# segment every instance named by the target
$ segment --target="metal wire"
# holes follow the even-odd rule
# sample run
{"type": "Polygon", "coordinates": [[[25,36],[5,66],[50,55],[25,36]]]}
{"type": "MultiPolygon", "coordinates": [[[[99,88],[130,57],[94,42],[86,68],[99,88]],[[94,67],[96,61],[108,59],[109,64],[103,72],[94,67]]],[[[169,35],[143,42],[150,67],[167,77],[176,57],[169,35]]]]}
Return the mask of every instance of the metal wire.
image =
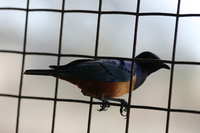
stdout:
{"type": "MultiPolygon", "coordinates": [[[[4,94],[0,93],[0,97],[12,97],[18,99],[17,116],[16,123],[16,133],[20,132],[19,131],[20,107],[21,109],[21,99],[32,99],[47,100],[54,101],[51,132],[54,132],[56,113],[56,106],[58,101],[63,102],[71,102],[75,103],[90,104],[89,109],[88,122],[87,133],[90,133],[90,131],[92,120],[92,106],[96,104],[100,104],[102,102],[94,102],[92,98],[89,101],[73,99],[63,99],[57,98],[58,84],[58,78],[56,81],[54,98],[50,98],[33,96],[21,96],[22,92],[23,76],[25,60],[26,55],[41,55],[54,56],[58,57],[57,62],[58,66],[60,63],[60,57],[80,57],[97,59],[101,58],[102,59],[110,59],[110,58],[127,60],[136,61],[150,61],[148,60],[141,60],[143,59],[138,60],[134,59],[135,55],[137,35],[137,31],[139,19],[140,16],[165,16],[176,17],[176,21],[175,25],[174,36],[173,49],[172,60],[152,60],[155,62],[163,62],[170,63],[171,65],[170,82],[169,86],[168,107],[166,108],[157,107],[149,106],[131,105],[131,90],[129,96],[128,103],[129,101],[130,108],[163,111],[167,112],[166,124],[165,133],[169,132],[170,113],[173,112],[200,114],[200,111],[196,110],[174,109],[171,108],[171,102],[172,90],[173,78],[174,68],[175,64],[200,65],[200,62],[180,61],[175,61],[176,49],[176,45],[178,29],[178,23],[180,17],[200,17],[200,14],[179,14],[180,10],[180,6],[181,0],[178,0],[177,9],[177,13],[166,13],[156,12],[140,13],[139,10],[140,4],[140,0],[137,1],[137,8],[136,12],[118,11],[101,11],[102,5],[102,0],[99,0],[99,7],[98,11],[92,10],[65,10],[65,0],[62,1],[62,10],[52,9],[29,9],[29,0],[27,0],[26,8],[19,8],[1,7],[0,10],[11,10],[24,11],[26,12],[25,27],[23,47],[23,51],[4,50],[0,50],[0,53],[11,53],[24,55],[22,57],[22,63],[20,81],[19,91],[18,95],[4,94]],[[130,15],[132,15],[136,17],[134,36],[133,51],[132,58],[108,57],[98,56],[98,46],[99,38],[100,24],[101,16],[107,14],[130,15]],[[83,55],[77,54],[61,54],[62,38],[63,29],[64,15],[66,13],[81,13],[98,14],[97,22],[96,37],[94,56],[83,55]],[[59,46],[58,53],[52,53],[30,52],[26,52],[27,33],[28,25],[28,17],[30,12],[57,12],[61,13],[60,33],[59,38],[59,46]]],[[[126,123],[125,133],[128,133],[129,125],[129,120],[130,110],[128,110],[127,118],[126,123]]],[[[120,104],[116,103],[109,103],[113,106],[120,106],[120,104]]]]}
{"type": "MultiPolygon", "coordinates": [[[[132,91],[133,85],[132,87],[133,83],[132,85],[133,80],[132,77],[133,79],[134,68],[133,70],[134,66],[134,61],[132,61],[132,65],[133,67],[131,69],[130,84],[129,91],[128,102],[128,106],[127,115],[126,124],[125,133],[128,133],[129,132],[129,128],[130,114],[130,107],[131,103],[132,91]]],[[[138,13],[139,15],[140,5],[140,0],[138,0],[137,3],[136,15],[135,26],[133,41],[132,59],[136,58],[135,57],[136,49],[137,40],[138,26],[139,21],[139,17],[138,13]]]]}
{"type": "MultiPolygon", "coordinates": [[[[60,65],[60,60],[61,58],[60,53],[61,55],[62,41],[63,29],[64,17],[65,1],[66,0],[63,0],[62,3],[62,8],[61,17],[60,30],[59,41],[58,54],[57,65],[60,65]]],[[[57,102],[58,86],[58,78],[56,78],[55,90],[54,99],[53,112],[52,123],[51,132],[54,133],[55,125],[56,112],[57,102]]]]}
{"type": "MultiPolygon", "coordinates": [[[[23,76],[24,69],[25,59],[25,54],[21,54],[23,55],[22,58],[22,63],[21,67],[22,65],[21,69],[20,82],[19,90],[18,99],[17,113],[16,128],[16,133],[18,133],[19,129],[19,121],[20,117],[21,97],[22,92],[23,76]]],[[[28,17],[29,13],[27,9],[26,11],[25,27],[24,35],[23,48],[23,52],[25,52],[26,48],[27,37],[28,21],[28,17]]],[[[27,0],[27,8],[28,10],[29,8],[29,0],[27,0]]]]}
{"type": "Polygon", "coordinates": [[[176,51],[176,47],[177,39],[179,19],[180,5],[181,1],[179,0],[178,1],[177,8],[177,12],[175,24],[174,39],[173,46],[172,61],[171,67],[170,80],[169,90],[168,101],[168,108],[167,115],[166,124],[166,128],[165,132],[168,133],[169,131],[169,125],[170,117],[171,109],[170,111],[171,107],[171,104],[172,92],[173,78],[174,74],[173,76],[174,72],[174,63],[173,63],[175,59],[176,51]]]}

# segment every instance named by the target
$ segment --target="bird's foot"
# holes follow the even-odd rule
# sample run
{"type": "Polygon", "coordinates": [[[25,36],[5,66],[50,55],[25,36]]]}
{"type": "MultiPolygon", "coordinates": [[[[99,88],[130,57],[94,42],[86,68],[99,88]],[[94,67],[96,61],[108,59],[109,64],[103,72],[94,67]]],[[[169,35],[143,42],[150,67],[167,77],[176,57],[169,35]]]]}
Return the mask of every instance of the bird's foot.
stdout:
{"type": "Polygon", "coordinates": [[[120,109],[120,113],[122,116],[126,116],[128,114],[124,114],[124,112],[127,113],[128,107],[128,103],[124,100],[122,100],[121,103],[120,109]]]}
{"type": "Polygon", "coordinates": [[[101,108],[97,110],[100,111],[105,111],[110,107],[109,103],[110,102],[106,100],[102,100],[102,104],[100,104],[100,106],[101,108]]]}
{"type": "Polygon", "coordinates": [[[96,110],[100,111],[107,111],[107,110],[110,106],[109,101],[105,99],[100,99],[96,97],[91,96],[84,92],[84,91],[80,91],[82,92],[84,96],[89,96],[97,99],[102,101],[102,105],[101,103],[100,106],[102,108],[96,110]]]}

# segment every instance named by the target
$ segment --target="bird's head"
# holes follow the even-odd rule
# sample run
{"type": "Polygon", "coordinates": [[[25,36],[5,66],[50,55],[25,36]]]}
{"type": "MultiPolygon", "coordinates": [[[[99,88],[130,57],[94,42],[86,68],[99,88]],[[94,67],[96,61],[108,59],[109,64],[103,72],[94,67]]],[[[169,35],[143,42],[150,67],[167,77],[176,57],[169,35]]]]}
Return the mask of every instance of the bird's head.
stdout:
{"type": "MultiPolygon", "coordinates": [[[[138,63],[136,60],[136,64],[142,68],[148,75],[162,68],[169,69],[170,69],[170,67],[164,63],[160,62],[152,62],[154,61],[150,62],[146,61],[147,62],[142,62],[138,61],[138,63]]],[[[147,51],[145,52],[140,53],[137,57],[136,55],[136,59],[140,59],[151,60],[160,60],[160,58],[156,55],[150,52],[147,51]]]]}

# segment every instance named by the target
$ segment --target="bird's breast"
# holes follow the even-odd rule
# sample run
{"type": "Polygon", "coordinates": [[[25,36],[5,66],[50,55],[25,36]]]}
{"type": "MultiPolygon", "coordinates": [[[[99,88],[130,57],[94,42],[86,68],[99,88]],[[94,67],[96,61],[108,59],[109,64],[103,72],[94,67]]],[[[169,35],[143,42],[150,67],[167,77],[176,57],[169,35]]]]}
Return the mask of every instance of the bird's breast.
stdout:
{"type": "MultiPolygon", "coordinates": [[[[65,80],[76,85],[85,93],[91,96],[101,99],[105,97],[110,98],[119,97],[128,93],[129,93],[130,83],[130,81],[111,82],[105,81],[95,81],[91,80],[75,79],[71,79],[67,78],[69,79],[63,79],[65,80]]],[[[135,86],[136,80],[136,76],[133,77],[132,86],[133,91],[135,86]]]]}

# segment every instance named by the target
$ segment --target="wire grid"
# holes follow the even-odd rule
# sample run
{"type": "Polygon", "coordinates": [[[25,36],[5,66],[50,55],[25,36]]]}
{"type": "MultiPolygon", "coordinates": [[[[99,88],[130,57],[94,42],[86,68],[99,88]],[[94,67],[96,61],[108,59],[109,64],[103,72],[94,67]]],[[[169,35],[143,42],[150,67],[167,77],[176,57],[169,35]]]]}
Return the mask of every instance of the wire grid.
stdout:
{"type": "MultiPolygon", "coordinates": [[[[133,47],[132,59],[128,58],[123,58],[115,57],[115,59],[120,59],[131,60],[135,61],[134,57],[135,57],[136,46],[137,38],[138,22],[140,16],[168,16],[175,17],[176,19],[175,27],[174,32],[173,51],[172,56],[172,60],[161,60],[157,62],[161,62],[170,63],[171,65],[170,81],[169,88],[168,103],[168,107],[166,108],[147,106],[134,105],[130,105],[131,99],[131,86],[128,101],[130,107],[127,114],[125,133],[128,133],[129,125],[130,108],[136,108],[152,110],[156,110],[163,111],[167,112],[166,125],[165,129],[165,133],[169,132],[170,113],[173,112],[200,114],[200,111],[193,110],[177,109],[171,109],[172,86],[173,82],[174,64],[181,64],[200,65],[200,62],[175,61],[176,50],[177,34],[179,22],[179,17],[199,17],[200,14],[179,14],[181,0],[178,0],[177,9],[176,14],[172,13],[157,13],[159,12],[141,13],[139,12],[140,8],[140,0],[137,0],[137,7],[136,12],[116,11],[102,11],[102,0],[99,0],[99,7],[98,11],[86,10],[65,10],[65,0],[62,1],[62,10],[52,9],[29,9],[29,4],[30,0],[27,0],[26,8],[0,8],[0,10],[20,10],[26,12],[26,16],[25,29],[23,47],[23,52],[18,51],[6,50],[0,50],[0,52],[5,53],[12,53],[19,54],[23,55],[22,61],[21,74],[19,91],[19,95],[0,94],[1,97],[11,97],[18,98],[17,118],[16,121],[16,133],[20,132],[18,128],[19,127],[20,111],[21,99],[28,99],[49,100],[54,101],[51,132],[54,132],[56,112],[57,101],[73,102],[89,104],[89,109],[87,133],[90,133],[90,129],[92,121],[92,109],[93,105],[102,103],[100,102],[93,102],[93,97],[88,101],[72,99],[63,99],[57,98],[58,86],[58,79],[56,79],[56,82],[54,98],[49,98],[30,96],[22,96],[22,90],[23,76],[25,60],[25,55],[41,55],[54,56],[58,57],[57,60],[57,65],[60,65],[60,57],[78,57],[93,58],[95,59],[100,58],[109,59],[114,57],[104,57],[98,56],[98,46],[99,38],[100,20],[102,15],[107,14],[133,15],[136,17],[135,24],[133,47]],[[83,55],[77,54],[61,54],[62,36],[63,30],[64,14],[67,13],[81,13],[98,14],[98,17],[96,31],[96,40],[94,56],[83,55]],[[36,11],[53,12],[57,12],[61,13],[60,33],[59,38],[59,48],[57,54],[53,53],[30,52],[26,52],[27,33],[28,21],[29,12],[38,12],[36,11]]],[[[120,106],[119,104],[115,103],[109,103],[113,106],[120,106]]],[[[149,61],[147,60],[136,60],[139,61],[149,61]]]]}

